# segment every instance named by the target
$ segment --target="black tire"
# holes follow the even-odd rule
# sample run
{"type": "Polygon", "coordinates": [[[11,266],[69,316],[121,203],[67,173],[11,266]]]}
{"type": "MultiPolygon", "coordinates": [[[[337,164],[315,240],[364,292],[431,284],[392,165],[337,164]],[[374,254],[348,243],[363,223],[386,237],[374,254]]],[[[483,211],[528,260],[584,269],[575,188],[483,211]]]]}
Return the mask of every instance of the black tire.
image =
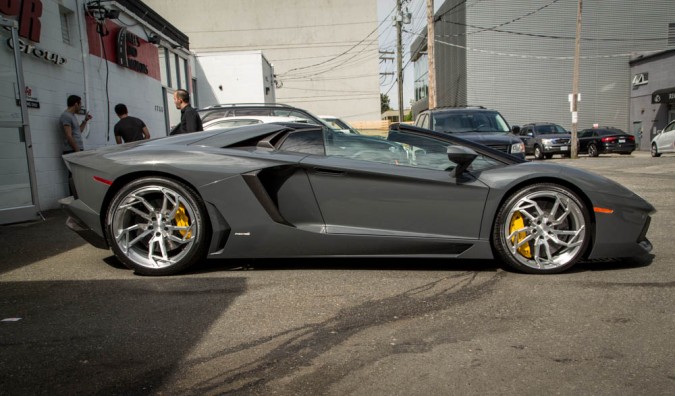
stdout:
{"type": "Polygon", "coordinates": [[[543,160],[544,158],[544,154],[540,146],[539,145],[535,145],[534,148],[534,155],[535,159],[539,160],[543,160]]]}
{"type": "Polygon", "coordinates": [[[589,144],[588,149],[588,153],[590,157],[597,157],[599,156],[599,152],[596,145],[592,143],[593,144],[589,144]]]}
{"type": "Polygon", "coordinates": [[[141,275],[172,275],[183,271],[204,259],[208,247],[210,227],[204,203],[197,193],[191,188],[183,183],[162,177],[145,177],[133,181],[122,187],[114,196],[106,212],[105,227],[106,236],[114,254],[125,265],[141,275]]]}
{"type": "Polygon", "coordinates": [[[654,157],[660,157],[661,155],[661,153],[659,153],[657,147],[655,143],[654,142],[651,146],[651,156],[654,157]]]}
{"type": "Polygon", "coordinates": [[[588,209],[581,199],[572,191],[560,185],[548,183],[540,183],[524,187],[508,197],[497,213],[492,234],[492,244],[497,256],[509,266],[519,271],[534,274],[543,274],[560,273],[570,268],[580,260],[587,249],[591,236],[591,223],[588,209]],[[556,209],[555,213],[551,213],[552,208],[556,209]]]}

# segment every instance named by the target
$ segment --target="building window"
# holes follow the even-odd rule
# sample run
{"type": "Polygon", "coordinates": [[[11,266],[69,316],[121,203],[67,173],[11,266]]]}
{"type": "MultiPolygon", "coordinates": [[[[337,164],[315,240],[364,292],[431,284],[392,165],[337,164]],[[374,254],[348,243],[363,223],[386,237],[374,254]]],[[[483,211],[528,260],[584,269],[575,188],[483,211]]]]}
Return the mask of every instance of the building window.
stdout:
{"type": "Polygon", "coordinates": [[[66,44],[71,45],[71,22],[73,13],[69,10],[64,8],[60,8],[60,19],[61,25],[62,41],[66,44]]]}
{"type": "Polygon", "coordinates": [[[169,57],[168,56],[168,51],[165,47],[160,47],[158,52],[159,56],[160,74],[162,85],[166,87],[171,87],[170,75],[168,71],[170,69],[168,61],[169,57]]]}
{"type": "Polygon", "coordinates": [[[179,67],[178,71],[180,84],[180,88],[184,89],[189,91],[187,75],[186,71],[187,71],[186,63],[187,63],[185,59],[179,57],[178,59],[179,67]]]}
{"type": "Polygon", "coordinates": [[[675,23],[671,23],[669,24],[668,33],[668,46],[673,47],[675,47],[675,23]]]}

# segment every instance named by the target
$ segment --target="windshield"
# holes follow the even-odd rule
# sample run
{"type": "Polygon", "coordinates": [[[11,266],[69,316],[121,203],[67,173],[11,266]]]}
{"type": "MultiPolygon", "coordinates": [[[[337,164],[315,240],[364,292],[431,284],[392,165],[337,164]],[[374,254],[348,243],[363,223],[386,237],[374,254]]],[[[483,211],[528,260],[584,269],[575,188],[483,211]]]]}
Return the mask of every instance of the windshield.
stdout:
{"type": "Polygon", "coordinates": [[[498,112],[484,111],[479,112],[447,113],[438,113],[433,115],[432,122],[432,129],[435,131],[453,133],[480,132],[491,132],[506,133],[510,131],[508,124],[498,112]]]}
{"type": "Polygon", "coordinates": [[[555,124],[546,124],[544,125],[537,125],[535,128],[536,133],[540,135],[555,134],[565,134],[569,133],[569,132],[559,125],[555,124]]]}

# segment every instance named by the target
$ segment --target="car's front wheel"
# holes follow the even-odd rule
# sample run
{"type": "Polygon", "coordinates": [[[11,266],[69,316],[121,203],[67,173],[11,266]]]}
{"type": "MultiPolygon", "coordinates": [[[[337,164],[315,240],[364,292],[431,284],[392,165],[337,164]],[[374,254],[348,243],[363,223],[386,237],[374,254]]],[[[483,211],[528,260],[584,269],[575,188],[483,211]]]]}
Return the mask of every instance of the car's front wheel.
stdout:
{"type": "Polygon", "coordinates": [[[652,143],[651,150],[651,156],[654,157],[660,157],[661,155],[661,153],[659,153],[657,147],[655,143],[652,143]]]}
{"type": "Polygon", "coordinates": [[[121,188],[112,199],[107,211],[105,222],[105,230],[108,241],[114,253],[121,262],[138,273],[145,275],[171,275],[187,269],[205,257],[207,247],[208,221],[203,201],[193,189],[180,182],[161,177],[145,177],[131,182],[121,188]]]}
{"type": "Polygon", "coordinates": [[[538,145],[537,144],[534,148],[534,155],[535,159],[540,160],[544,159],[544,154],[540,146],[538,145]]]}
{"type": "Polygon", "coordinates": [[[587,207],[577,195],[566,187],[549,183],[541,183],[524,187],[510,196],[501,207],[497,215],[492,235],[492,242],[497,255],[511,267],[523,272],[536,274],[559,273],[573,266],[583,255],[590,241],[590,217],[587,207]]]}

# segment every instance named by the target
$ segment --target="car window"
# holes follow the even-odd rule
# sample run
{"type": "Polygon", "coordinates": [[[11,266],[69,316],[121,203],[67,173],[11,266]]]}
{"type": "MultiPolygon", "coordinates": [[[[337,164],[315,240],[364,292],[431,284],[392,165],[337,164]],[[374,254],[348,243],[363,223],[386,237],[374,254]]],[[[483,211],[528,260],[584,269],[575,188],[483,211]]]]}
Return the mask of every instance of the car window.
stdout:
{"type": "Polygon", "coordinates": [[[428,120],[428,115],[429,114],[425,113],[420,117],[416,126],[418,126],[424,128],[429,129],[428,120]]]}
{"type": "Polygon", "coordinates": [[[360,135],[337,133],[330,133],[326,135],[326,155],[373,162],[400,165],[407,162],[407,154],[404,148],[399,144],[375,137],[360,135]]]}
{"type": "Polygon", "coordinates": [[[282,142],[278,149],[280,151],[296,152],[317,155],[325,155],[323,131],[318,130],[301,130],[299,131],[291,132],[282,142]]]}
{"type": "Polygon", "coordinates": [[[664,132],[667,132],[675,130],[675,122],[672,122],[664,128],[664,132]]]}
{"type": "Polygon", "coordinates": [[[507,123],[498,112],[488,111],[481,111],[479,112],[440,112],[433,115],[432,125],[431,129],[435,131],[453,133],[476,132],[509,132],[510,130],[507,123]]]}
{"type": "Polygon", "coordinates": [[[252,119],[240,119],[230,120],[224,119],[226,120],[219,121],[209,125],[209,128],[225,128],[230,127],[250,125],[262,123],[263,122],[258,120],[252,119]]]}
{"type": "MultiPolygon", "coordinates": [[[[454,169],[456,164],[448,159],[447,149],[449,144],[447,141],[431,137],[408,133],[400,131],[390,135],[388,139],[399,143],[403,146],[407,153],[408,161],[401,165],[436,170],[445,171],[454,169]]],[[[479,171],[500,166],[502,164],[495,160],[479,154],[468,169],[471,171],[479,171]]]]}
{"type": "Polygon", "coordinates": [[[579,133],[579,137],[581,138],[592,137],[593,135],[593,131],[591,130],[583,130],[579,133]]]}
{"type": "Polygon", "coordinates": [[[537,125],[535,128],[537,135],[560,134],[565,134],[570,133],[561,126],[556,124],[543,124],[541,125],[537,125]]]}

